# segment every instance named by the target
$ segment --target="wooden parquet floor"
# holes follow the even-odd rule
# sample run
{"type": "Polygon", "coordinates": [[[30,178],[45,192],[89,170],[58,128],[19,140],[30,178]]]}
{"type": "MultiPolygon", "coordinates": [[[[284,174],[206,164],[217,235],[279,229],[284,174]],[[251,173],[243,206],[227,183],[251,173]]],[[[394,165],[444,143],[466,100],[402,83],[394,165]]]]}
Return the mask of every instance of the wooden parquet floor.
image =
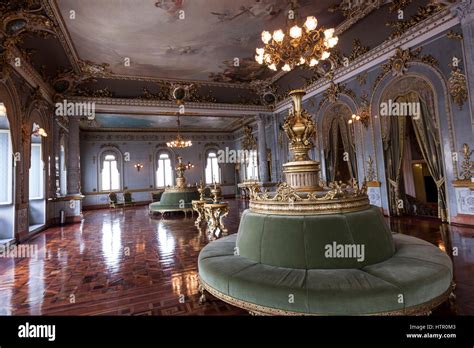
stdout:
{"type": "MultiPolygon", "coordinates": [[[[163,219],[149,217],[146,206],[123,209],[86,211],[83,223],[47,229],[26,243],[38,246],[38,258],[0,258],[0,315],[232,315],[248,315],[244,311],[216,299],[201,306],[198,302],[199,296],[197,278],[197,259],[199,252],[207,242],[204,233],[199,234],[192,218],[177,214],[163,219]]],[[[405,218],[389,220],[393,230],[423,238],[447,250],[458,246],[459,256],[453,256],[457,288],[456,310],[442,308],[436,312],[442,314],[474,314],[474,228],[441,225],[438,221],[405,218]]],[[[237,232],[240,216],[245,207],[245,201],[229,199],[231,211],[225,221],[230,234],[237,232]]]]}

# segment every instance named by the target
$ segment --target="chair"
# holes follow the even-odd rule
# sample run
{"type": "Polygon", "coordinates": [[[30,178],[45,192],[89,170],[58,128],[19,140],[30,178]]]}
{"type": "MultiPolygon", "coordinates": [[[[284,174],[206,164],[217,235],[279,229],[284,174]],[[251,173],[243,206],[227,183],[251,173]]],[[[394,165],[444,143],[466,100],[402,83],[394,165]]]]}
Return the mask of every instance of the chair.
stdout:
{"type": "Polygon", "coordinates": [[[127,191],[126,190],[123,194],[124,203],[123,201],[124,208],[125,207],[129,205],[134,206],[134,200],[133,200],[131,192],[127,191]]]}
{"type": "Polygon", "coordinates": [[[113,192],[110,192],[108,196],[109,200],[109,208],[116,208],[118,204],[117,194],[113,192]]]}

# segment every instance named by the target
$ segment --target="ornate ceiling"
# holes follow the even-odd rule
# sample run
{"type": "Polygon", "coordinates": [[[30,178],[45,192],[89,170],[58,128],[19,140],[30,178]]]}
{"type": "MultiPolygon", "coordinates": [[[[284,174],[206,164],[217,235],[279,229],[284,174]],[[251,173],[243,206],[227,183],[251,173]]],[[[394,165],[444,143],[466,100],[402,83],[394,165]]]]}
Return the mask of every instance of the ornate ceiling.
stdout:
{"type": "MultiPolygon", "coordinates": [[[[52,99],[62,100],[75,97],[100,99],[105,103],[118,103],[122,105],[149,105],[174,103],[172,93],[177,83],[186,88],[186,103],[204,104],[207,109],[227,110],[228,114],[246,107],[255,106],[251,111],[260,112],[268,110],[263,101],[263,92],[270,91],[276,94],[276,102],[286,97],[288,90],[309,86],[317,81],[333,79],[331,67],[341,67],[343,56],[352,61],[391,37],[398,35],[418,21],[432,14],[424,6],[430,0],[382,0],[356,2],[349,0],[99,0],[14,0],[0,2],[0,61],[11,62],[18,56],[27,61],[42,79],[41,86],[48,91],[52,99]],[[326,62],[311,70],[296,69],[288,74],[274,73],[256,63],[253,57],[260,40],[260,31],[285,27],[286,16],[292,1],[300,16],[315,15],[322,26],[335,27],[340,39],[337,51],[326,62]],[[407,20],[398,23],[396,8],[404,8],[407,20]]],[[[128,114],[130,110],[124,110],[121,116],[116,110],[113,114],[98,115],[95,126],[108,129],[129,129],[131,124],[137,127],[169,129],[174,127],[171,115],[128,114]]],[[[236,126],[235,119],[213,114],[210,118],[204,111],[191,115],[202,124],[202,129],[230,131],[236,126]]],[[[197,128],[197,124],[189,119],[183,126],[197,128]]]]}
{"type": "MultiPolygon", "coordinates": [[[[272,72],[254,61],[255,48],[260,44],[260,33],[267,28],[277,28],[285,26],[290,1],[280,0],[163,0],[158,1],[142,0],[98,0],[94,1],[54,0],[51,4],[59,9],[60,19],[65,28],[65,33],[73,51],[79,59],[100,63],[106,63],[113,74],[119,76],[181,80],[208,81],[236,83],[247,83],[256,79],[264,79],[269,77],[272,72]],[[126,58],[130,58],[130,65],[124,63],[126,58]]],[[[343,21],[344,17],[337,13],[330,13],[327,9],[340,2],[336,0],[295,0],[299,16],[316,15],[321,26],[334,27],[343,21]]]]}
{"type": "MultiPolygon", "coordinates": [[[[152,129],[156,131],[176,131],[177,127],[177,117],[174,115],[156,115],[134,114],[122,114],[98,113],[93,121],[82,120],[81,128],[86,129],[97,130],[97,128],[105,130],[139,130],[148,131],[152,129]]],[[[244,117],[229,116],[229,117],[201,115],[181,115],[180,120],[182,129],[188,132],[211,132],[215,131],[226,132],[231,132],[237,130],[244,122],[244,117]]]]}

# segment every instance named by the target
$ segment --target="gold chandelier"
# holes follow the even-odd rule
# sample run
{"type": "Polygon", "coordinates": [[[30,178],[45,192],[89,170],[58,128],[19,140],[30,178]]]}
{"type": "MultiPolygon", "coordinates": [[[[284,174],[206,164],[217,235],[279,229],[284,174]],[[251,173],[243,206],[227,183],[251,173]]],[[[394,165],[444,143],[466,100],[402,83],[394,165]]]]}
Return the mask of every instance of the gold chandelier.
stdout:
{"type": "Polygon", "coordinates": [[[336,30],[332,29],[317,28],[318,22],[314,16],[308,16],[302,27],[298,26],[295,19],[294,24],[286,33],[280,29],[275,30],[273,34],[268,31],[263,31],[261,37],[264,47],[256,49],[255,59],[258,63],[267,65],[270,69],[275,71],[279,68],[284,71],[290,71],[297,66],[305,64],[310,67],[317,65],[322,60],[329,58],[331,49],[338,43],[338,37],[333,35],[336,30]]]}
{"type": "Polygon", "coordinates": [[[166,143],[168,147],[173,148],[182,148],[191,147],[193,143],[189,140],[184,140],[180,133],[180,121],[179,114],[178,112],[177,119],[177,127],[178,125],[177,131],[177,135],[175,139],[171,141],[166,143]]]}

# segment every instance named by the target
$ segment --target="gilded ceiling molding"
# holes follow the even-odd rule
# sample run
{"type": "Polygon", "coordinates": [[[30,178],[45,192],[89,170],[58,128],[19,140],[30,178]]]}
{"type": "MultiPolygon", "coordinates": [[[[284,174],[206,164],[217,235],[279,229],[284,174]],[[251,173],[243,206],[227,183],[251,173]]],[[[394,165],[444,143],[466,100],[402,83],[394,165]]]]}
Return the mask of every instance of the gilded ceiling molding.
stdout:
{"type": "Polygon", "coordinates": [[[394,29],[394,32],[389,36],[387,40],[392,40],[392,39],[401,37],[407,30],[428,18],[429,17],[445,8],[444,4],[436,2],[432,2],[424,6],[420,6],[415,14],[406,20],[401,20],[391,21],[385,24],[394,29]]]}
{"type": "Polygon", "coordinates": [[[409,5],[414,1],[412,0],[391,0],[391,4],[389,6],[389,11],[393,13],[393,12],[397,12],[399,10],[403,9],[409,5]]]}
{"type": "Polygon", "coordinates": [[[453,40],[462,40],[463,38],[463,34],[461,33],[455,32],[454,30],[450,30],[446,33],[446,37],[453,40]]]}
{"type": "Polygon", "coordinates": [[[360,40],[358,39],[354,39],[352,44],[352,48],[351,53],[348,58],[351,61],[355,60],[366,53],[370,50],[370,47],[362,45],[360,40]]]}
{"type": "Polygon", "coordinates": [[[82,88],[79,87],[75,88],[75,95],[80,96],[86,97],[111,98],[115,97],[115,93],[111,91],[110,91],[108,87],[104,88],[105,89],[92,90],[88,88],[82,88]]]}
{"type": "Polygon", "coordinates": [[[342,0],[339,4],[331,6],[329,9],[329,12],[340,12],[345,18],[354,20],[355,19],[360,19],[364,17],[369,13],[383,5],[384,1],[383,0],[361,1],[346,0],[342,0]]]}
{"type": "Polygon", "coordinates": [[[456,104],[461,111],[463,106],[463,105],[468,99],[468,93],[467,80],[465,74],[457,67],[453,67],[448,80],[448,89],[451,96],[453,100],[456,104]]]}

